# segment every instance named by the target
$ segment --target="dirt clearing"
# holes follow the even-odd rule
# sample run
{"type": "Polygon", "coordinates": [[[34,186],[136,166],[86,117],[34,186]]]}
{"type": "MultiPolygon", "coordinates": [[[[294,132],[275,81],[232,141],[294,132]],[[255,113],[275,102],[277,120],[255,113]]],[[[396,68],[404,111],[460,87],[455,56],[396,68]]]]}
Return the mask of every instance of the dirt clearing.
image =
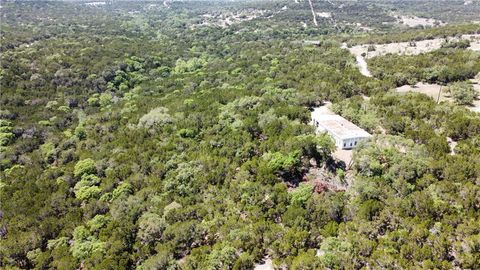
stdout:
{"type": "Polygon", "coordinates": [[[351,149],[336,149],[336,150],[332,155],[335,159],[340,160],[344,162],[346,166],[346,169],[349,170],[351,165],[353,150],[351,149]]]}
{"type": "MultiPolygon", "coordinates": [[[[449,94],[445,92],[444,86],[436,84],[429,84],[420,82],[414,85],[415,86],[407,85],[395,88],[398,93],[402,93],[413,92],[422,93],[432,98],[437,102],[447,101],[448,102],[453,102],[453,99],[449,95],[449,94]]],[[[480,99],[476,99],[471,106],[465,106],[470,110],[476,112],[480,112],[480,99]]],[[[478,80],[473,79],[469,81],[471,81],[474,88],[480,93],[480,84],[478,84],[478,80]]]]}
{"type": "Polygon", "coordinates": [[[271,259],[268,258],[264,259],[264,264],[256,264],[254,268],[254,270],[272,270],[274,269],[273,264],[271,259]]]}
{"type": "Polygon", "coordinates": [[[394,17],[395,17],[396,21],[398,24],[402,24],[409,27],[425,26],[430,27],[445,25],[445,23],[434,19],[428,18],[424,18],[411,15],[398,15],[394,13],[390,15],[394,17]]]}
{"type": "MultiPolygon", "coordinates": [[[[369,59],[378,56],[382,56],[391,53],[391,54],[408,55],[417,55],[422,53],[426,53],[435,50],[440,49],[443,43],[447,41],[456,41],[460,38],[452,37],[447,38],[438,38],[426,40],[418,41],[403,42],[383,44],[369,44],[357,45],[347,49],[355,56],[360,56],[365,55],[365,58],[369,59]]],[[[470,35],[462,35],[460,39],[465,39],[470,40],[470,46],[468,49],[476,51],[480,51],[480,34],[474,34],[470,35]]]]}

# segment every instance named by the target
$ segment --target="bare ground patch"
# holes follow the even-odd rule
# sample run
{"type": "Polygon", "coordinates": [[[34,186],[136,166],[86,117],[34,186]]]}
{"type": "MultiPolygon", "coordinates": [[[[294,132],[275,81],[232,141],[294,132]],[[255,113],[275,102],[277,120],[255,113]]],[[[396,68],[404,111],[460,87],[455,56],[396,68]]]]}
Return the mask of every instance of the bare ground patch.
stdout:
{"type": "MultiPolygon", "coordinates": [[[[424,83],[420,82],[412,86],[410,85],[406,85],[396,88],[397,93],[402,93],[413,92],[422,93],[432,98],[437,102],[447,101],[448,102],[453,102],[453,99],[443,90],[444,86],[436,84],[432,84],[424,83]]],[[[476,112],[480,112],[480,100],[476,99],[471,106],[465,106],[470,110],[476,112]]],[[[474,88],[480,93],[480,85],[476,79],[472,79],[471,81],[474,88]]]]}
{"type": "Polygon", "coordinates": [[[338,166],[342,167],[337,160],[331,160],[319,168],[316,164],[311,164],[313,165],[305,175],[303,180],[313,186],[315,192],[320,193],[327,191],[332,191],[337,192],[346,190],[347,186],[347,183],[344,178],[340,177],[337,173],[336,169],[338,166]]]}
{"type": "Polygon", "coordinates": [[[267,258],[265,258],[263,262],[263,263],[255,265],[254,270],[272,270],[274,269],[273,264],[271,259],[267,258]]]}
{"type": "Polygon", "coordinates": [[[411,15],[398,15],[394,13],[393,12],[392,16],[395,17],[396,21],[398,24],[402,24],[409,27],[425,26],[430,27],[445,25],[446,23],[430,18],[424,18],[411,15]]]}
{"type": "Polygon", "coordinates": [[[352,156],[353,150],[351,149],[337,149],[332,155],[336,160],[340,160],[344,162],[346,166],[347,171],[348,170],[351,164],[352,160],[352,156]]]}
{"type": "Polygon", "coordinates": [[[265,15],[269,11],[265,10],[252,9],[244,11],[238,12],[217,13],[205,14],[201,15],[202,21],[189,27],[193,29],[204,26],[218,26],[224,28],[226,28],[234,24],[237,24],[245,21],[249,21],[265,15]]]}
{"type": "Polygon", "coordinates": [[[440,38],[418,41],[402,42],[383,44],[365,44],[353,46],[347,49],[354,55],[357,56],[363,56],[367,59],[388,54],[411,55],[417,55],[423,53],[427,53],[434,50],[440,49],[443,43],[447,41],[457,41],[461,39],[466,39],[470,41],[470,46],[468,49],[476,51],[480,51],[480,34],[473,34],[471,35],[463,35],[459,38],[456,37],[440,38]]]}

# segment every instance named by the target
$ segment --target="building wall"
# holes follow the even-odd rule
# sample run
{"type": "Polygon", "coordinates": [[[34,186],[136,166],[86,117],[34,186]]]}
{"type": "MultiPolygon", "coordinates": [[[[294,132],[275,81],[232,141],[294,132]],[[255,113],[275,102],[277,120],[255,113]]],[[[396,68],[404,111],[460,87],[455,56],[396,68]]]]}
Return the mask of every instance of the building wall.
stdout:
{"type": "Polygon", "coordinates": [[[356,138],[351,138],[340,140],[339,139],[340,145],[338,145],[336,146],[342,149],[350,149],[354,148],[363,140],[368,139],[364,137],[354,137],[356,138]]]}
{"type": "Polygon", "coordinates": [[[335,145],[337,148],[341,148],[342,142],[343,141],[339,138],[335,136],[329,132],[328,133],[333,140],[334,140],[335,144],[335,145]]]}
{"type": "Polygon", "coordinates": [[[319,132],[326,132],[331,136],[334,141],[337,148],[340,149],[351,149],[356,147],[360,141],[367,139],[367,137],[353,137],[355,138],[342,139],[338,137],[334,134],[329,131],[328,129],[314,121],[314,125],[317,127],[319,132]]]}

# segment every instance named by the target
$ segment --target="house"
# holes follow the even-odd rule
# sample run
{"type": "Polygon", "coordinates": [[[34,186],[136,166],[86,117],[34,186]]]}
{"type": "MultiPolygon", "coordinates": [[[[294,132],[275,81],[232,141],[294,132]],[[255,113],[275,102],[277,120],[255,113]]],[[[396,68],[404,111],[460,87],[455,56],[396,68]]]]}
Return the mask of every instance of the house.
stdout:
{"type": "Polygon", "coordinates": [[[360,141],[367,139],[372,136],[367,132],[344,118],[338,115],[332,114],[318,114],[312,113],[312,123],[315,125],[317,133],[326,132],[330,135],[335,142],[336,147],[339,149],[351,149],[356,147],[360,141]]]}

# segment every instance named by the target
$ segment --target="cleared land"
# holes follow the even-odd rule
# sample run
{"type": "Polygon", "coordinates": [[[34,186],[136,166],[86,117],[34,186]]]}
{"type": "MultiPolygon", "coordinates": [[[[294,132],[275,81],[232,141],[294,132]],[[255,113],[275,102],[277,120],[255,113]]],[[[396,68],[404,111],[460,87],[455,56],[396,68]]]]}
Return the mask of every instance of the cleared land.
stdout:
{"type": "MultiPolygon", "coordinates": [[[[445,41],[451,41],[460,40],[456,37],[451,37],[447,38],[438,38],[426,40],[419,41],[403,42],[383,44],[366,44],[353,46],[347,49],[356,56],[362,56],[363,53],[367,59],[388,54],[413,55],[417,55],[422,53],[426,53],[435,50],[440,49],[442,45],[445,41]]],[[[471,35],[462,35],[460,39],[466,39],[470,40],[470,45],[469,49],[476,51],[480,51],[480,34],[475,34],[471,35]]]]}
{"type": "Polygon", "coordinates": [[[348,170],[352,160],[352,149],[336,149],[336,150],[332,155],[335,159],[343,161],[347,167],[347,171],[348,170]]]}
{"type": "Polygon", "coordinates": [[[440,93],[440,92],[442,88],[442,86],[437,84],[432,84],[424,83],[420,82],[412,86],[410,85],[406,85],[399,87],[396,88],[396,91],[400,93],[415,92],[421,93],[426,95],[432,98],[437,101],[442,101],[451,100],[451,98],[447,97],[444,93],[440,93]]]}
{"type": "Polygon", "coordinates": [[[266,10],[249,9],[249,10],[238,12],[233,12],[214,14],[205,14],[201,15],[202,21],[199,23],[191,26],[190,28],[193,29],[204,26],[218,26],[224,28],[226,28],[234,24],[237,24],[245,21],[249,21],[262,16],[268,11],[266,10]]]}
{"type": "Polygon", "coordinates": [[[396,18],[396,23],[401,24],[402,24],[409,27],[426,26],[430,27],[443,25],[446,24],[442,22],[431,18],[424,18],[411,15],[400,15],[393,13],[392,12],[391,16],[396,18]]]}
{"type": "MultiPolygon", "coordinates": [[[[406,85],[396,88],[396,91],[400,93],[413,92],[422,93],[430,97],[439,102],[444,101],[453,102],[453,99],[444,91],[443,86],[436,84],[429,84],[420,82],[412,86],[410,85],[406,85]]],[[[471,106],[465,106],[469,109],[476,112],[480,112],[480,99],[476,99],[471,106]]],[[[471,81],[474,88],[478,91],[480,91],[480,85],[478,80],[473,79],[469,81],[471,81]]]]}

